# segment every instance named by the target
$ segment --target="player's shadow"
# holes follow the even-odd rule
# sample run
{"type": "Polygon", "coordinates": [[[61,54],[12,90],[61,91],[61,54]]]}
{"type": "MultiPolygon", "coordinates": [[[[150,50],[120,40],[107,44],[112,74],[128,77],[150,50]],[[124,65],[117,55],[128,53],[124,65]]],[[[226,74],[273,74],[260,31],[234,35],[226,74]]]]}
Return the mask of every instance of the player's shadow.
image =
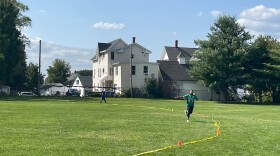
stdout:
{"type": "Polygon", "coordinates": [[[204,123],[210,123],[208,121],[200,120],[196,120],[193,122],[204,123]]]}

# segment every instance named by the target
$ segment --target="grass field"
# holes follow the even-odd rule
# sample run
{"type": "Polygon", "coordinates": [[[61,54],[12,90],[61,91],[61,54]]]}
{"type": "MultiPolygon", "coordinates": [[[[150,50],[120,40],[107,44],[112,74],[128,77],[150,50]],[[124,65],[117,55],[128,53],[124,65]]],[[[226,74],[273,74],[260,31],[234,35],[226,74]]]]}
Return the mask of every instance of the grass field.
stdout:
{"type": "Polygon", "coordinates": [[[141,99],[111,98],[107,98],[107,103],[99,103],[100,98],[87,98],[83,99],[75,98],[71,99],[21,98],[0,98],[0,155],[90,155],[107,156],[109,155],[130,156],[171,146],[172,148],[143,155],[176,155],[180,156],[193,155],[279,155],[280,151],[280,106],[264,105],[222,104],[216,102],[202,101],[196,102],[194,112],[189,123],[187,123],[184,113],[185,101],[177,100],[141,99]],[[219,122],[221,130],[221,135],[212,139],[192,144],[177,146],[178,139],[184,143],[211,137],[216,135],[217,128],[211,118],[219,122]]]}

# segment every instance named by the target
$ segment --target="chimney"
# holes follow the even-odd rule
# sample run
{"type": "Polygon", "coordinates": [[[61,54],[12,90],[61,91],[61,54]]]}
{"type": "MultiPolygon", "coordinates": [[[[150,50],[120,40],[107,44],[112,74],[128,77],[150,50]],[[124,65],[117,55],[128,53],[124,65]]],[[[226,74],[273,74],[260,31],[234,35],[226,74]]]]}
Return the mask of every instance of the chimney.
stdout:
{"type": "Polygon", "coordinates": [[[178,48],[178,40],[175,40],[175,48],[178,48]]]}
{"type": "Polygon", "coordinates": [[[136,38],[134,36],[132,39],[132,43],[135,43],[136,38]]]}

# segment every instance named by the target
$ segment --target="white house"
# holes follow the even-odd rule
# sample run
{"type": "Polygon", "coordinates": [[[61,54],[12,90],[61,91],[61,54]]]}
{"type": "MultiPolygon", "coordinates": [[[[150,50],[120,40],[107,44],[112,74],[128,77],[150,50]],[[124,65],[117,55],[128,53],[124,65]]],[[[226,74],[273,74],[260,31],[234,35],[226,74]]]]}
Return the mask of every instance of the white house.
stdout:
{"type": "Polygon", "coordinates": [[[40,95],[45,96],[49,96],[58,95],[63,96],[61,95],[66,95],[67,90],[68,92],[69,87],[62,85],[64,84],[58,83],[49,83],[51,84],[44,85],[40,87],[40,95]]]}
{"type": "Polygon", "coordinates": [[[76,76],[76,79],[75,79],[71,88],[73,89],[77,89],[80,93],[81,98],[82,97],[86,95],[85,94],[87,91],[90,92],[92,91],[92,76],[76,76]]]}
{"type": "Polygon", "coordinates": [[[188,67],[186,63],[191,59],[193,59],[192,56],[195,51],[199,49],[195,48],[178,47],[178,42],[176,39],[175,43],[175,47],[171,47],[165,46],[161,56],[161,60],[158,60],[160,72],[159,77],[159,81],[161,81],[163,85],[163,90],[167,91],[164,93],[166,97],[172,97],[181,96],[187,93],[192,89],[198,97],[199,99],[206,100],[222,100],[223,96],[218,92],[209,89],[209,88],[205,87],[199,83],[198,82],[198,81],[190,77],[187,71],[188,67]],[[168,90],[172,89],[172,93],[168,92],[168,90]]]}
{"type": "Polygon", "coordinates": [[[135,42],[135,38],[134,36],[131,44],[128,44],[121,39],[118,39],[108,43],[98,43],[96,51],[96,55],[92,58],[93,64],[93,91],[113,90],[117,93],[121,93],[126,90],[130,89],[130,82],[133,88],[142,88],[145,83],[145,79],[153,76],[157,77],[159,70],[158,64],[149,62],[149,56],[151,53],[151,51],[142,46],[135,42]]]}

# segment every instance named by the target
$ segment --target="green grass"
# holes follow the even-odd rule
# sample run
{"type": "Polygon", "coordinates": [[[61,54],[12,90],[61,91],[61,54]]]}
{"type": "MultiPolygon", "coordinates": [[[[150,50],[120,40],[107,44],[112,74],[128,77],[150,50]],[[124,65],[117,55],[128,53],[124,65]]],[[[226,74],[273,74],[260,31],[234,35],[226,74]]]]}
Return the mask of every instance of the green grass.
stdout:
{"type": "Polygon", "coordinates": [[[2,98],[0,101],[0,155],[94,155],[103,156],[114,155],[135,155],[140,153],[154,150],[169,146],[175,146],[172,148],[152,153],[147,155],[229,155],[279,155],[280,151],[280,106],[262,105],[222,104],[206,101],[197,101],[195,106],[194,113],[191,117],[191,121],[187,124],[184,113],[185,105],[185,101],[175,100],[141,99],[111,98],[107,98],[107,104],[103,103],[99,103],[100,98],[84,98],[86,99],[72,98],[68,99],[62,98],[53,99],[41,98],[2,98]],[[215,128],[212,118],[220,123],[221,129],[221,135],[213,139],[189,145],[177,146],[178,140],[182,140],[183,143],[210,137],[216,135],[217,126],[215,128]],[[206,113],[209,117],[204,116],[206,113]]]}

